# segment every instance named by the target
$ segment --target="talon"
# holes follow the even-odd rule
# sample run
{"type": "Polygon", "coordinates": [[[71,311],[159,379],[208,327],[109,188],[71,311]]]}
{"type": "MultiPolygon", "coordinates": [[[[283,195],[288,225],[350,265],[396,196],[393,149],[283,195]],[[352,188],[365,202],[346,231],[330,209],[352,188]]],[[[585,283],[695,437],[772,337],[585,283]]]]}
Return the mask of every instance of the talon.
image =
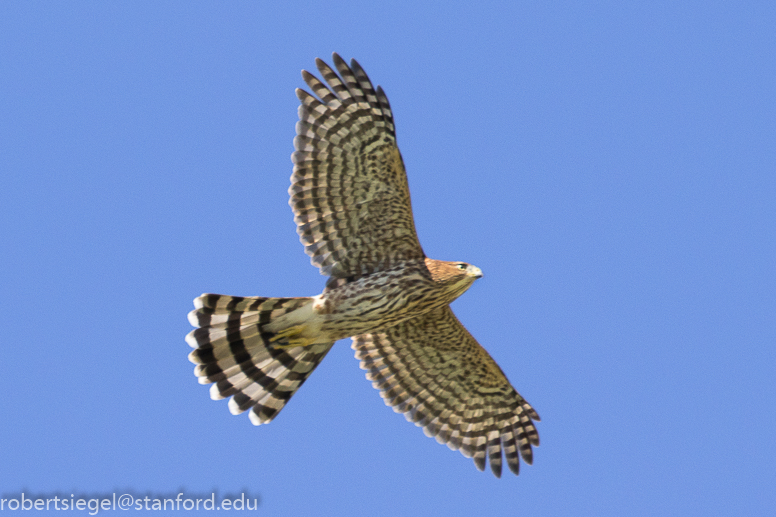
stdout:
{"type": "Polygon", "coordinates": [[[303,325],[296,325],[279,332],[270,338],[270,342],[274,343],[280,340],[285,340],[288,344],[279,345],[277,344],[274,345],[275,348],[283,349],[308,346],[314,343],[314,341],[300,336],[305,329],[303,325]]]}

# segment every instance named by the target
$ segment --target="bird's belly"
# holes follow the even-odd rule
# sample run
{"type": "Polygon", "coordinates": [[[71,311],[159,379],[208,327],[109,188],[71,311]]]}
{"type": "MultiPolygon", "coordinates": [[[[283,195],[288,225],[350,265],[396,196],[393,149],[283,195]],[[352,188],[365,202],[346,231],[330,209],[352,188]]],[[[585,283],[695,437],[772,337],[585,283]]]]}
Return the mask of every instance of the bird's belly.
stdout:
{"type": "Polygon", "coordinates": [[[313,310],[321,322],[321,332],[335,339],[340,339],[356,335],[377,332],[411,318],[417,317],[446,303],[445,299],[437,294],[434,289],[420,282],[411,282],[391,281],[385,282],[365,281],[361,279],[320,295],[313,306],[313,310]]]}

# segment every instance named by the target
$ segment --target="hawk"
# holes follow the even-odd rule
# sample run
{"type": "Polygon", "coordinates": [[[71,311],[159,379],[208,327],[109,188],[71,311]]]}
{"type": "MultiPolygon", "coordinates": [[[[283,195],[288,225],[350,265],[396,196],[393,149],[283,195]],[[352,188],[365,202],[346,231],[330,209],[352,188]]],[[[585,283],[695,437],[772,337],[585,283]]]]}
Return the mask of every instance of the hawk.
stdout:
{"type": "Polygon", "coordinates": [[[392,110],[382,87],[375,88],[360,65],[353,59],[349,65],[336,53],[332,54],[336,71],[318,58],[315,62],[324,82],[304,70],[301,75],[312,93],[297,88],[299,101],[289,201],[301,242],[314,265],[328,278],[324,291],[317,296],[288,298],[244,297],[204,294],[196,298],[188,319],[195,328],[185,339],[194,349],[189,356],[200,384],[212,384],[210,394],[213,399],[230,398],[228,406],[233,415],[250,410],[250,421],[257,426],[272,421],[339,339],[351,337],[356,358],[387,404],[424,430],[425,434],[472,458],[478,470],[484,470],[487,458],[494,476],[501,477],[502,453],[511,472],[519,474],[519,457],[532,464],[532,446],[540,443],[534,423],[539,415],[512,386],[501,369],[457,319],[448,305],[482,276],[480,269],[468,263],[433,260],[425,256],[416,234],[404,164],[397,145],[392,110]]]}

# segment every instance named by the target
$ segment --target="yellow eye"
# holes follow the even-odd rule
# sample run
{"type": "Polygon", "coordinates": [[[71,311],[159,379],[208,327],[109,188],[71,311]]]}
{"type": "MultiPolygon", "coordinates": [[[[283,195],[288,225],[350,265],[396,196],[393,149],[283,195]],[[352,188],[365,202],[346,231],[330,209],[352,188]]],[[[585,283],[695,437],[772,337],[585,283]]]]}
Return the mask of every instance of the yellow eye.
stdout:
{"type": "Polygon", "coordinates": [[[467,268],[467,264],[461,263],[462,264],[457,264],[457,268],[460,270],[466,270],[467,268]]]}

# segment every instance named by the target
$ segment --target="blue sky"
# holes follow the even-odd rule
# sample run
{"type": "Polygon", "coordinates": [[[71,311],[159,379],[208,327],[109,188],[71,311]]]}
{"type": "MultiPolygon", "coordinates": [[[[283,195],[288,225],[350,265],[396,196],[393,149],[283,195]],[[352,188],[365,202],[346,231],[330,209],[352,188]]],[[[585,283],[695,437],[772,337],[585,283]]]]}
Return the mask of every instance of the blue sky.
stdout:
{"type": "Polygon", "coordinates": [[[772,2],[539,2],[363,3],[335,2],[249,2],[3,2],[0,7],[0,262],[3,397],[0,401],[0,492],[5,496],[66,494],[250,494],[260,497],[262,515],[762,515],[776,512],[776,379],[776,58],[776,8],[772,2]],[[298,241],[287,199],[300,71],[334,51],[357,60],[390,97],[409,178],[418,233],[429,257],[472,262],[486,274],[452,308],[542,417],[534,465],[499,480],[431,439],[385,406],[360,369],[347,340],[339,343],[275,421],[259,428],[228,412],[226,402],[213,402],[194,376],[185,341],[193,298],[205,291],[238,295],[299,296],[319,293],[325,281],[310,264],[298,241]]]}

